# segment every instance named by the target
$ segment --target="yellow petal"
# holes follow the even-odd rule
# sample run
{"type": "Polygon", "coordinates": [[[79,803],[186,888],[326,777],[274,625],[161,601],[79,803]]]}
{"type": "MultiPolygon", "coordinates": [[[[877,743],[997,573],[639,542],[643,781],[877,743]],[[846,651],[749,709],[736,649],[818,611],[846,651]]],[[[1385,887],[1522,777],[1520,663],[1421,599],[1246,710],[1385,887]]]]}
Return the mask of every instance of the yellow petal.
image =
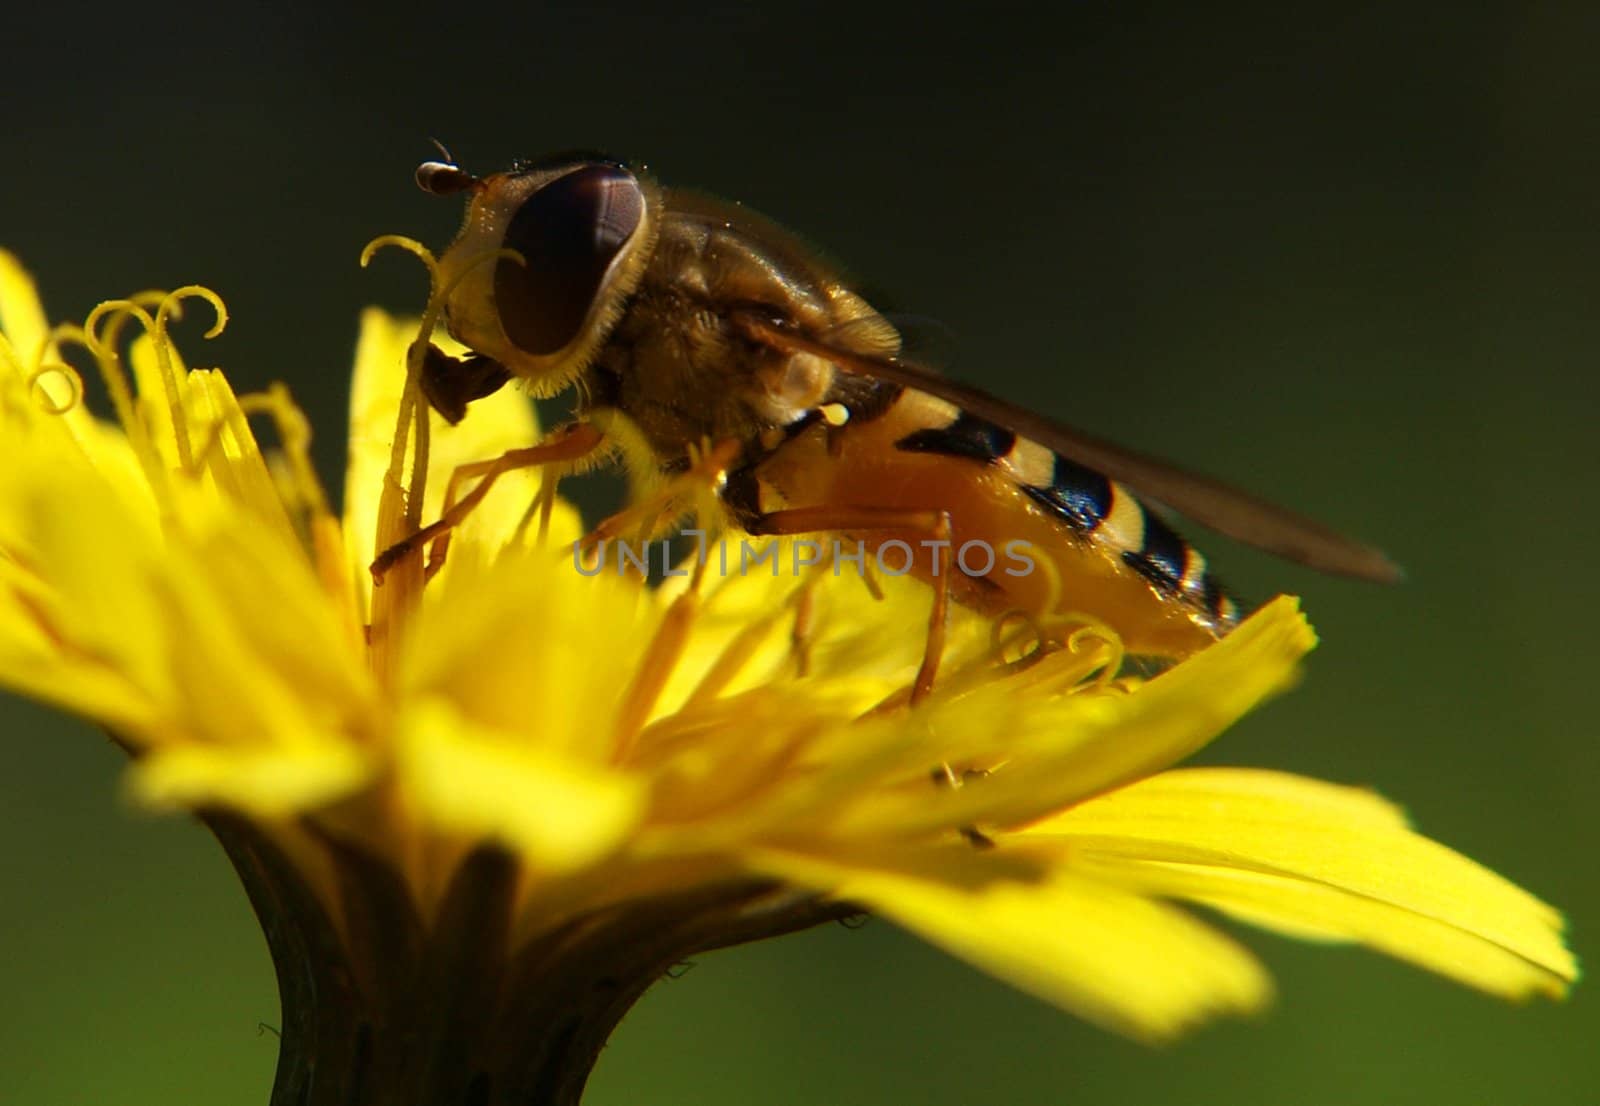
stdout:
{"type": "Polygon", "coordinates": [[[494,730],[521,733],[526,744],[579,759],[600,760],[610,757],[613,729],[623,694],[659,621],[659,610],[650,592],[633,580],[609,574],[585,580],[572,569],[569,555],[553,549],[513,548],[490,563],[473,556],[470,542],[454,572],[431,581],[413,631],[408,635],[402,668],[402,696],[447,698],[467,719],[494,730]]]}
{"type": "MultiPolygon", "coordinates": [[[[878,581],[882,598],[875,598],[853,566],[809,567],[805,561],[817,553],[790,540],[750,539],[731,532],[707,544],[707,577],[702,589],[703,600],[686,653],[662,697],[660,714],[709,694],[732,695],[794,677],[798,671],[793,636],[802,596],[808,592],[807,680],[835,697],[851,697],[860,713],[910,684],[922,660],[932,590],[916,579],[887,577],[878,581]]],[[[944,665],[951,672],[976,651],[988,648],[990,622],[960,608],[950,612],[944,665]]],[[[663,583],[662,596],[671,599],[687,589],[688,579],[674,576],[663,583]]]]}
{"type": "Polygon", "coordinates": [[[761,856],[760,867],[875,912],[1021,989],[1114,1030],[1149,1040],[1162,1041],[1211,1016],[1257,1010],[1271,998],[1271,983],[1255,960],[1238,945],[1177,909],[1057,867],[1032,882],[992,876],[1005,861],[970,849],[931,850],[906,856],[895,866],[851,867],[836,861],[782,854],[761,856]]]}
{"type": "Polygon", "coordinates": [[[349,416],[345,486],[343,496],[346,543],[353,561],[352,570],[358,579],[366,575],[366,568],[377,551],[374,547],[380,494],[389,465],[392,442],[405,375],[405,351],[415,335],[413,327],[371,307],[362,313],[356,349],[349,416]]]}
{"type": "Polygon", "coordinates": [[[1358,941],[1500,995],[1560,994],[1577,973],[1575,962],[1561,940],[1561,916],[1552,908],[1482,866],[1407,829],[1397,810],[1367,792],[1271,772],[1234,769],[1194,769],[1165,773],[1091,801],[1030,829],[1027,837],[1056,839],[1074,864],[1148,892],[1191,898],[1296,935],[1358,941]]]}
{"type": "Polygon", "coordinates": [[[238,525],[237,520],[167,549],[165,571],[179,575],[185,586],[160,588],[159,569],[152,568],[150,586],[165,599],[165,621],[174,634],[164,663],[173,676],[173,710],[193,730],[220,744],[294,742],[302,732],[341,732],[365,738],[378,729],[380,712],[375,683],[299,546],[277,542],[271,532],[238,525]]]}
{"type": "MultiPolygon", "coordinates": [[[[849,703],[833,704],[820,701],[819,693],[768,688],[704,704],[664,718],[641,734],[629,757],[629,768],[649,775],[653,782],[652,820],[663,823],[675,849],[689,851],[734,846],[769,832],[794,837],[806,829],[805,812],[816,804],[811,773],[804,763],[807,747],[814,744],[819,730],[829,725],[846,725],[854,713],[849,703]]],[[[827,835],[827,825],[810,827],[819,838],[827,835]]]]}
{"type": "MultiPolygon", "coordinates": [[[[148,334],[141,334],[132,341],[127,358],[132,374],[136,408],[148,430],[148,436],[167,469],[177,469],[179,465],[172,405],[166,393],[166,381],[162,372],[156,344],[148,334]]],[[[179,360],[176,349],[168,345],[169,368],[175,379],[176,391],[187,416],[187,429],[191,436],[191,448],[198,449],[198,444],[193,441],[197,412],[194,408],[194,394],[189,385],[187,368],[179,360]]]]}
{"type": "Polygon", "coordinates": [[[0,466],[0,545],[8,565],[0,580],[0,604],[11,608],[0,627],[18,663],[3,672],[19,688],[52,683],[49,697],[116,726],[120,737],[139,745],[200,737],[221,744],[261,743],[344,726],[360,728],[372,709],[372,684],[294,536],[233,513],[238,506],[185,479],[173,483],[170,515],[163,525],[150,499],[89,464],[73,443],[53,434],[23,435],[11,440],[17,465],[0,466]]]}
{"type": "Polygon", "coordinates": [[[31,278],[12,254],[0,249],[0,386],[0,400],[8,391],[18,411],[42,429],[75,440],[100,466],[125,467],[136,472],[138,463],[121,432],[93,417],[81,399],[81,381],[74,385],[64,375],[58,347],[47,343],[49,325],[31,278]],[[58,370],[44,373],[29,384],[36,369],[52,365],[58,370]]]}
{"type": "Polygon", "coordinates": [[[320,741],[308,741],[292,748],[242,748],[183,743],[151,752],[134,763],[127,781],[131,795],[138,803],[158,810],[192,809],[219,806],[267,819],[297,815],[335,801],[365,784],[374,771],[368,757],[358,748],[336,738],[320,741]]]}
{"type": "Polygon", "coordinates": [[[0,684],[10,690],[94,721],[110,731],[133,738],[149,732],[157,713],[142,690],[131,685],[118,670],[98,663],[74,663],[60,655],[56,642],[22,610],[0,600],[0,684]]]}
{"type": "MultiPolygon", "coordinates": [[[[995,681],[954,700],[933,700],[899,727],[898,764],[879,764],[874,770],[893,771],[908,782],[925,778],[929,765],[1004,762],[971,785],[930,795],[928,787],[907,786],[890,793],[856,790],[854,808],[837,813],[840,832],[913,834],[974,824],[1004,826],[1027,822],[1169,765],[1206,745],[1238,718],[1296,679],[1299,661],[1316,640],[1293,598],[1281,597],[1262,608],[1227,637],[1130,692],[1085,690],[1071,695],[1017,695],[1006,681],[995,681]]],[[[860,772],[865,753],[838,763],[841,771],[860,772]]]]}
{"type": "MultiPolygon", "coordinates": [[[[218,490],[228,498],[228,506],[248,511],[283,544],[298,545],[299,539],[285,506],[284,497],[230,384],[219,370],[194,370],[183,377],[179,384],[185,399],[193,451],[218,490]]],[[[136,342],[134,352],[137,357],[141,345],[136,342]]]]}
{"type": "Polygon", "coordinates": [[[0,249],[0,331],[10,343],[19,358],[32,358],[48,332],[48,325],[34,282],[15,256],[7,251],[0,249]]]}
{"type": "Polygon", "coordinates": [[[591,864],[620,846],[637,824],[644,808],[644,790],[638,780],[524,744],[517,736],[472,723],[442,701],[415,704],[402,721],[396,773],[404,792],[427,822],[447,832],[502,841],[532,867],[545,872],[562,872],[591,864]]]}
{"type": "Polygon", "coordinates": [[[149,502],[108,481],[103,474],[87,466],[71,444],[53,435],[28,435],[11,440],[12,462],[0,467],[0,550],[40,583],[34,610],[44,615],[52,634],[82,657],[94,658],[125,673],[131,683],[161,698],[169,690],[171,677],[163,662],[168,639],[162,596],[151,591],[148,569],[162,566],[164,549],[156,517],[147,509],[149,502]]]}

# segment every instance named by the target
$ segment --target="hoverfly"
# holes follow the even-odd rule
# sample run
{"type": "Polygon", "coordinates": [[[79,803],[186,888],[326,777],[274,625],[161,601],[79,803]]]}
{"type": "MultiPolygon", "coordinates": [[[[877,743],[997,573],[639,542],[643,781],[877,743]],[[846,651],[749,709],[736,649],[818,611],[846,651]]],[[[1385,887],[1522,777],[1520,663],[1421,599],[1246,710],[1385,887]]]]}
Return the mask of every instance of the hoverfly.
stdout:
{"type": "MultiPolygon", "coordinates": [[[[428,161],[417,170],[418,185],[434,195],[467,194],[463,229],[440,261],[447,329],[472,353],[456,359],[430,346],[422,368],[422,389],[431,405],[451,423],[463,418],[468,403],[518,379],[538,396],[578,387],[577,420],[538,445],[474,469],[485,476],[475,495],[506,468],[618,453],[630,470],[670,482],[696,473],[714,486],[728,523],[753,535],[831,533],[877,547],[895,538],[918,538],[912,573],[934,587],[929,640],[912,698],[932,687],[949,600],[998,616],[1014,611],[1045,620],[1056,601],[1113,627],[1129,653],[1179,659],[1229,631],[1240,609],[1207,569],[1205,559],[1142,501],[1146,496],[1218,532],[1322,571],[1376,581],[1394,581],[1399,571],[1381,552],[1228,486],[1089,436],[902,359],[900,332],[789,234],[740,206],[666,188],[623,162],[594,153],[548,156],[481,179],[448,162],[428,161]],[[1025,543],[1051,558],[1053,574],[953,573],[949,553],[970,540],[1025,543]],[[702,443],[717,443],[707,472],[702,443]]],[[[447,532],[462,512],[459,508],[378,557],[374,571],[447,532]]]]}

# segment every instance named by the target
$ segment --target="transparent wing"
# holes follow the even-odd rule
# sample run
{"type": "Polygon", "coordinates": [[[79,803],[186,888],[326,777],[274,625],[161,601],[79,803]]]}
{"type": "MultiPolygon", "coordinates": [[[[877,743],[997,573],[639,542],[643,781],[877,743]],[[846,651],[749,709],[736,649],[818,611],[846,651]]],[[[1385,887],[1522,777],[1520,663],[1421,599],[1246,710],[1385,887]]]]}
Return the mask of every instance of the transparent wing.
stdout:
{"type": "Polygon", "coordinates": [[[997,424],[1120,482],[1218,533],[1325,573],[1382,583],[1398,582],[1403,571],[1379,549],[1345,536],[1313,520],[1210,477],[1185,470],[1163,460],[1143,454],[1067,426],[906,361],[854,352],[808,335],[758,309],[733,313],[732,322],[750,338],[777,349],[816,354],[847,372],[869,376],[937,396],[977,416],[997,424]]]}

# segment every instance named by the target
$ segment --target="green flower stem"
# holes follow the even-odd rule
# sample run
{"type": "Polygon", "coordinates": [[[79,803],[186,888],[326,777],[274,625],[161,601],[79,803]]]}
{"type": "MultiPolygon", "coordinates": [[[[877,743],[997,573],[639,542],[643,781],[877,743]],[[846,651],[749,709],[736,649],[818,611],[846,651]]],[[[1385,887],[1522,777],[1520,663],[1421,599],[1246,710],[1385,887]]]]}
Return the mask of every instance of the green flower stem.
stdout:
{"type": "Polygon", "coordinates": [[[323,906],[283,854],[250,824],[230,814],[209,812],[201,816],[233,861],[264,929],[277,972],[282,1008],[282,1044],[270,1106],[571,1106],[579,1102],[589,1074],[613,1028],[651,984],[684,959],[712,949],[787,933],[858,912],[853,907],[797,894],[770,883],[731,884],[674,898],[649,900],[577,919],[512,952],[508,946],[515,867],[505,852],[484,846],[468,856],[452,881],[434,926],[425,930],[396,872],[351,848],[331,843],[343,886],[344,939],[323,906]]]}

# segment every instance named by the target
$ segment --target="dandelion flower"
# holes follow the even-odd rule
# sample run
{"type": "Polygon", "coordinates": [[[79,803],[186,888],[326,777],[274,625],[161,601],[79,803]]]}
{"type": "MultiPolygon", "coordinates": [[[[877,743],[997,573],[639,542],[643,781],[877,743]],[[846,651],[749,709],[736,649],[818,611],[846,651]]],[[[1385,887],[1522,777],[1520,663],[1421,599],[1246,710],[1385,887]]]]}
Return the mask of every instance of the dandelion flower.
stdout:
{"type": "Polygon", "coordinates": [[[686,956],[868,910],[1058,1006],[1133,1037],[1161,1041],[1212,1015],[1253,1011],[1269,1000],[1269,979],[1252,955],[1181,905],[1189,902],[1298,937],[1362,943],[1499,996],[1561,995],[1577,974],[1554,910],[1491,872],[1411,831],[1397,808],[1368,792],[1262,770],[1172,767],[1292,680],[1314,637],[1292,598],[1273,600],[1221,641],[1153,679],[1121,677],[1115,639],[1097,632],[1027,664],[996,654],[987,622],[956,612],[941,683],[924,702],[905,704],[926,631],[927,590],[889,579],[874,602],[852,573],[736,574],[652,588],[629,574],[575,572],[576,515],[526,471],[503,478],[459,530],[437,576],[411,557],[373,587],[372,557],[438,513],[453,469],[537,440],[531,409],[513,390],[482,400],[453,428],[428,413],[407,358],[419,324],[367,311],[357,349],[342,517],[307,461],[308,424],[284,390],[237,396],[219,370],[187,368],[168,332],[180,303],[219,299],[198,287],[105,303],[80,327],[48,328],[26,274],[0,253],[0,420],[9,462],[0,468],[0,681],[98,723],[131,755],[129,791],[144,806],[192,812],[221,839],[262,921],[285,1007],[274,1103],[575,1103],[605,1037],[649,984],[686,956]],[[60,347],[81,346],[102,378],[114,419],[97,419],[60,347]],[[803,664],[793,638],[799,604],[810,622],[803,664]],[[274,425],[277,447],[262,448],[259,426],[274,425]]]}

